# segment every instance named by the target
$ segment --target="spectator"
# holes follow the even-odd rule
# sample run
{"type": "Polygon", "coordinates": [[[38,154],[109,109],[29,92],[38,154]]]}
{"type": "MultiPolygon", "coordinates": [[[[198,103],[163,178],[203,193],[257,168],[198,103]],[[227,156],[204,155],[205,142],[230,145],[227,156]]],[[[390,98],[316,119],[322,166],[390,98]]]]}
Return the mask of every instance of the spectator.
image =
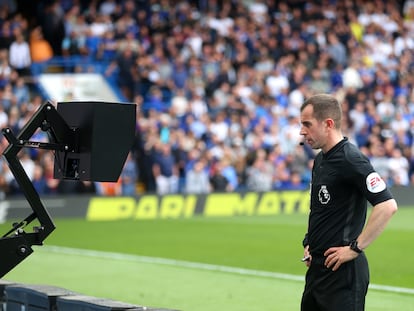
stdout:
{"type": "Polygon", "coordinates": [[[171,151],[171,147],[169,143],[160,143],[155,146],[154,155],[153,173],[155,178],[156,184],[156,190],[158,194],[162,194],[177,193],[179,188],[178,187],[178,169],[171,151]]]}
{"type": "Polygon", "coordinates": [[[45,62],[49,60],[53,57],[53,52],[52,48],[47,40],[44,39],[41,27],[38,26],[32,30],[30,34],[30,38],[29,42],[30,46],[31,59],[33,63],[41,63],[45,62]]]}
{"type": "Polygon", "coordinates": [[[239,185],[238,182],[238,176],[235,168],[232,162],[228,157],[224,156],[221,160],[222,167],[221,174],[227,179],[229,184],[228,184],[227,188],[231,191],[236,191],[239,185]]]}
{"type": "Polygon", "coordinates": [[[44,170],[44,176],[46,180],[47,190],[45,191],[49,194],[54,194],[58,193],[59,180],[54,178],[54,160],[51,153],[46,153],[42,158],[41,165],[43,166],[44,170]]]}
{"type": "Polygon", "coordinates": [[[9,64],[8,57],[8,50],[4,49],[0,51],[0,88],[4,87],[7,84],[11,81],[13,73],[13,70],[9,64]]]}
{"type": "Polygon", "coordinates": [[[117,55],[117,57],[111,64],[107,70],[106,75],[109,76],[111,75],[113,71],[117,70],[118,84],[120,88],[122,93],[127,100],[131,100],[134,94],[135,83],[136,79],[136,73],[134,69],[137,58],[137,54],[129,47],[122,50],[122,52],[117,55]]]}
{"type": "Polygon", "coordinates": [[[118,42],[115,38],[115,34],[114,30],[110,29],[109,28],[102,36],[102,38],[98,47],[97,54],[97,59],[101,59],[105,61],[109,61],[113,60],[116,56],[118,46],[118,42]]]}
{"type": "Polygon", "coordinates": [[[30,48],[28,43],[25,39],[21,29],[16,27],[14,31],[15,40],[11,44],[9,50],[9,62],[11,67],[15,69],[20,76],[28,76],[30,73],[31,58],[30,53],[30,48]]]}
{"type": "Polygon", "coordinates": [[[64,14],[63,10],[61,6],[60,1],[56,0],[51,1],[43,2],[40,6],[42,12],[39,17],[39,23],[42,29],[45,38],[50,44],[52,48],[54,55],[62,55],[62,41],[65,35],[64,14]]]}
{"type": "Polygon", "coordinates": [[[298,145],[301,140],[301,138],[298,134],[299,121],[298,116],[296,112],[292,112],[288,117],[288,123],[281,129],[279,143],[280,141],[282,151],[284,154],[288,154],[294,152],[298,145]]]}
{"type": "Polygon", "coordinates": [[[343,66],[344,68],[347,64],[347,53],[346,48],[343,43],[339,40],[338,36],[334,32],[330,32],[327,37],[328,41],[327,50],[327,52],[330,57],[334,62],[335,65],[338,64],[343,66]]]}
{"type": "Polygon", "coordinates": [[[322,69],[318,68],[313,68],[311,74],[311,80],[309,83],[309,87],[311,91],[315,94],[320,93],[326,93],[330,92],[330,84],[328,80],[323,77],[322,69]]]}
{"type": "Polygon", "coordinates": [[[121,181],[121,191],[122,195],[127,196],[135,196],[136,194],[136,188],[138,180],[138,169],[134,160],[134,155],[130,152],[128,155],[121,173],[120,179],[121,181]]]}
{"type": "MultiPolygon", "coordinates": [[[[28,151],[24,149],[23,149],[18,153],[18,158],[28,178],[29,178],[32,182],[35,176],[35,162],[32,160],[28,151]]],[[[17,182],[12,175],[9,175],[8,177],[11,188],[12,193],[17,194],[21,194],[20,184],[18,186],[17,182]]]]}
{"type": "Polygon", "coordinates": [[[403,156],[402,152],[399,148],[395,148],[392,152],[391,158],[389,160],[389,168],[391,173],[392,183],[392,184],[397,185],[408,186],[409,184],[409,163],[407,159],[403,156]]]}
{"type": "MultiPolygon", "coordinates": [[[[8,50],[10,46],[13,41],[13,35],[11,21],[7,19],[4,19],[1,24],[0,27],[0,50],[8,50]]],[[[3,7],[0,7],[0,12],[2,16],[6,15],[7,17],[7,9],[3,7]]]]}
{"type": "Polygon", "coordinates": [[[215,161],[212,165],[211,167],[210,174],[210,181],[211,187],[214,192],[227,192],[231,191],[231,186],[228,180],[223,174],[223,163],[219,161],[215,161]]]}
{"type": "Polygon", "coordinates": [[[196,194],[208,193],[211,191],[210,186],[209,176],[207,171],[203,160],[197,160],[194,164],[192,169],[188,170],[185,179],[186,180],[185,185],[185,193],[196,194]]]}
{"type": "Polygon", "coordinates": [[[267,77],[265,82],[266,84],[266,88],[267,90],[269,95],[273,97],[277,97],[280,93],[282,89],[288,89],[289,87],[289,81],[287,77],[283,74],[278,66],[275,66],[274,70],[267,77]]]}
{"type": "Polygon", "coordinates": [[[189,75],[188,69],[186,68],[185,61],[181,58],[180,58],[175,61],[175,65],[172,74],[172,79],[175,88],[180,89],[184,88],[186,85],[189,75]]]}
{"type": "Polygon", "coordinates": [[[42,195],[47,194],[47,184],[46,179],[44,175],[44,170],[42,166],[40,164],[36,163],[34,169],[34,173],[32,183],[35,189],[39,195],[42,195]]]}
{"type": "Polygon", "coordinates": [[[376,171],[377,171],[388,184],[390,184],[392,180],[392,177],[390,173],[389,160],[389,159],[386,155],[385,150],[382,144],[378,138],[373,138],[371,143],[369,147],[370,157],[371,162],[376,171]]]}
{"type": "Polygon", "coordinates": [[[247,186],[247,190],[252,191],[256,191],[263,192],[272,190],[273,182],[274,170],[272,165],[267,159],[266,151],[263,149],[259,149],[256,153],[255,159],[253,160],[253,164],[247,168],[246,172],[247,178],[246,182],[247,186]]]}
{"type": "Polygon", "coordinates": [[[298,144],[294,150],[290,153],[286,155],[285,160],[286,165],[288,169],[291,173],[295,172],[302,176],[306,173],[305,172],[308,168],[309,155],[304,152],[304,146],[302,146],[298,144]]]}
{"type": "Polygon", "coordinates": [[[360,133],[365,126],[367,121],[366,115],[364,109],[365,111],[364,103],[362,102],[357,102],[354,107],[354,108],[349,111],[349,118],[353,126],[353,130],[357,133],[360,133]]]}
{"type": "Polygon", "coordinates": [[[387,124],[391,122],[391,121],[394,117],[395,113],[395,107],[393,103],[392,96],[393,95],[386,93],[388,94],[384,94],[384,98],[378,103],[376,107],[376,111],[380,118],[380,121],[387,124]]]}
{"type": "Polygon", "coordinates": [[[273,187],[274,190],[283,190],[290,185],[290,176],[291,172],[289,170],[285,161],[278,161],[276,165],[274,171],[273,187]]]}
{"type": "Polygon", "coordinates": [[[113,0],[104,0],[100,3],[99,7],[99,11],[102,15],[109,16],[116,12],[117,6],[117,1],[113,0]]]}
{"type": "Polygon", "coordinates": [[[343,68],[345,68],[342,75],[342,83],[345,89],[356,89],[354,90],[361,89],[363,86],[363,80],[358,70],[359,66],[358,62],[355,60],[351,59],[348,66],[343,68]]]}
{"type": "Polygon", "coordinates": [[[186,117],[186,125],[190,136],[191,135],[197,139],[201,139],[206,136],[208,125],[209,127],[210,122],[208,114],[205,114],[200,117],[200,119],[196,119],[193,115],[194,114],[188,114],[186,117]]]}
{"type": "Polygon", "coordinates": [[[6,113],[9,113],[10,109],[17,104],[17,100],[16,96],[13,91],[13,87],[11,83],[7,83],[9,84],[6,84],[1,92],[1,100],[0,102],[4,109],[6,113]]]}
{"type": "Polygon", "coordinates": [[[77,56],[84,55],[88,52],[87,51],[85,47],[84,38],[76,33],[75,31],[71,31],[63,40],[61,49],[62,51],[62,55],[65,57],[77,56]]]}
{"type": "Polygon", "coordinates": [[[16,104],[19,108],[23,105],[28,104],[30,101],[30,90],[28,86],[25,82],[24,78],[20,77],[18,77],[13,87],[12,91],[15,96],[16,100],[16,104]]]}
{"type": "Polygon", "coordinates": [[[403,132],[407,132],[409,129],[409,121],[403,117],[403,115],[402,111],[396,111],[393,119],[391,120],[390,125],[391,130],[395,133],[403,132]]]}
{"type": "Polygon", "coordinates": [[[189,104],[184,89],[177,89],[175,93],[172,95],[170,109],[170,114],[180,119],[182,119],[187,112],[189,108],[189,104]]]}

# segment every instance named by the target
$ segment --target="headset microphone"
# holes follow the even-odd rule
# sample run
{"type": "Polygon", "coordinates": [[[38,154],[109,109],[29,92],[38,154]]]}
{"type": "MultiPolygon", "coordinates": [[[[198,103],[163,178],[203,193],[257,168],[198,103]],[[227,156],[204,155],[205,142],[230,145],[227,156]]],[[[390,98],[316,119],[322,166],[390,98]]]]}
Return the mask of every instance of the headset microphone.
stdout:
{"type": "Polygon", "coordinates": [[[300,146],[304,146],[305,144],[302,140],[299,144],[300,146]]]}

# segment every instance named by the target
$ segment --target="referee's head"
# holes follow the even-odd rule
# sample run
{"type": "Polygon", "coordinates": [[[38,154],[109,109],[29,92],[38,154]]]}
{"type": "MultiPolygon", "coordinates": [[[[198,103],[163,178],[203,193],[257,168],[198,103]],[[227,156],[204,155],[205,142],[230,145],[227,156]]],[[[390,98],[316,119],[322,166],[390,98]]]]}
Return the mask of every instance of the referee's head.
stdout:
{"type": "Polygon", "coordinates": [[[308,98],[303,104],[301,108],[302,112],[306,106],[311,105],[313,108],[313,116],[317,121],[321,122],[327,119],[332,119],[334,122],[334,127],[339,130],[341,129],[342,115],[342,109],[340,104],[337,99],[333,96],[328,94],[317,94],[308,98]]]}
{"type": "Polygon", "coordinates": [[[301,107],[301,128],[300,133],[303,137],[303,144],[307,143],[313,149],[320,149],[325,153],[327,152],[340,141],[344,138],[341,131],[342,111],[341,106],[338,101],[334,96],[327,94],[318,94],[307,98],[301,107]]]}

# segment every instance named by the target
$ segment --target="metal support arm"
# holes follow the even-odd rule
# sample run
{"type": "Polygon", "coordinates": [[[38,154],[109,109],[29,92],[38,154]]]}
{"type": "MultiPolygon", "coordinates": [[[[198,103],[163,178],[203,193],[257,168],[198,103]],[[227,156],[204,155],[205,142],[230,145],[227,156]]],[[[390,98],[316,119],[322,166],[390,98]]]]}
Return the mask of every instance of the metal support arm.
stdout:
{"type": "Polygon", "coordinates": [[[42,245],[47,236],[56,228],[49,214],[43,205],[38,194],[31,181],[17,157],[18,152],[24,147],[72,152],[76,152],[77,148],[77,143],[76,129],[71,129],[50,102],[46,102],[38,109],[16,137],[8,127],[2,130],[3,134],[9,143],[3,154],[11,171],[25,196],[33,212],[23,220],[14,224],[10,230],[0,238],[0,278],[6,274],[33,252],[32,245],[42,245]],[[51,141],[50,143],[36,142],[31,142],[30,139],[39,128],[44,131],[48,132],[51,141]],[[40,225],[33,228],[33,232],[25,233],[24,228],[37,218],[40,225]]]}

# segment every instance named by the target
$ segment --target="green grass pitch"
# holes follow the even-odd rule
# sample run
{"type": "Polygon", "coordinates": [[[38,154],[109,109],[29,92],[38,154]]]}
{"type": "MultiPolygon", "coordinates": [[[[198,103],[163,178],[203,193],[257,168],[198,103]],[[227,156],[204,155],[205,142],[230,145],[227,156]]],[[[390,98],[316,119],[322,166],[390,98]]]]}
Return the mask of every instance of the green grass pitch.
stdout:
{"type": "MultiPolygon", "coordinates": [[[[35,248],[35,252],[3,278],[23,283],[46,284],[63,287],[84,294],[118,300],[142,305],[192,311],[217,310],[298,310],[306,268],[300,261],[302,254],[301,240],[306,229],[307,216],[299,214],[269,216],[214,218],[196,217],[187,219],[153,220],[138,221],[130,220],[99,222],[87,222],[83,220],[54,219],[57,228],[45,241],[45,246],[35,248]]],[[[414,251],[412,247],[414,243],[414,208],[400,208],[382,235],[366,250],[370,265],[372,286],[367,297],[367,310],[414,310],[414,251]]],[[[6,232],[11,224],[2,224],[0,229],[6,232]]]]}

